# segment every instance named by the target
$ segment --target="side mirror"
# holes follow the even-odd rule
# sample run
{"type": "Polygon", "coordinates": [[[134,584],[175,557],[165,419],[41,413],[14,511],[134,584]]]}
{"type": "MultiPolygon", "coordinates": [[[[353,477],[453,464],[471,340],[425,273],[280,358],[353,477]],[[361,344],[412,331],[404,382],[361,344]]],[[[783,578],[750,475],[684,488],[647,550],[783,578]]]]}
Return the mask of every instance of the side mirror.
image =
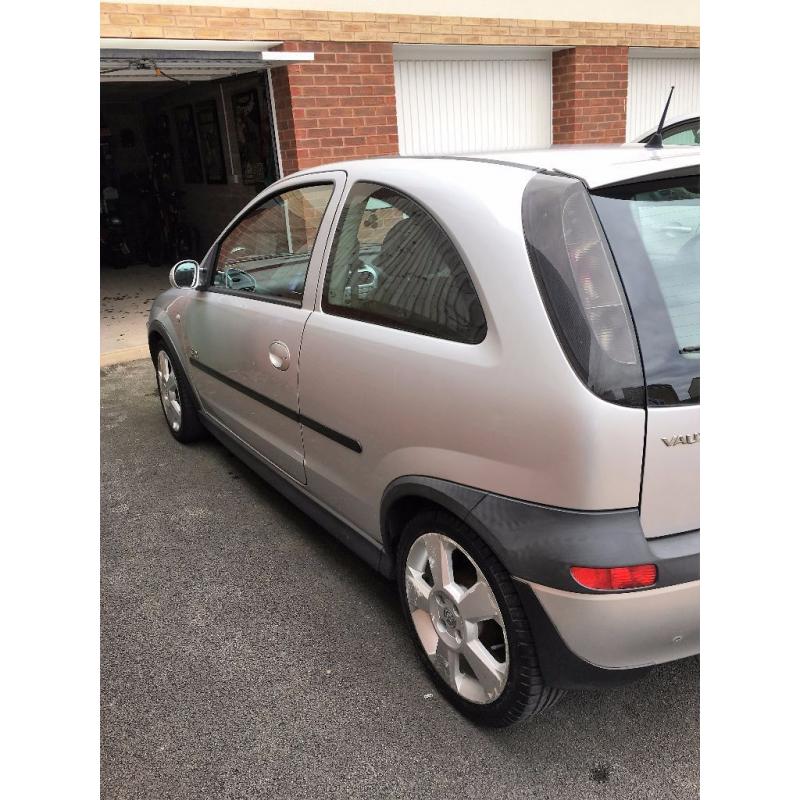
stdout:
{"type": "Polygon", "coordinates": [[[172,287],[177,288],[194,288],[197,284],[200,271],[198,262],[191,260],[184,260],[175,264],[170,271],[169,276],[169,281],[172,287]]]}

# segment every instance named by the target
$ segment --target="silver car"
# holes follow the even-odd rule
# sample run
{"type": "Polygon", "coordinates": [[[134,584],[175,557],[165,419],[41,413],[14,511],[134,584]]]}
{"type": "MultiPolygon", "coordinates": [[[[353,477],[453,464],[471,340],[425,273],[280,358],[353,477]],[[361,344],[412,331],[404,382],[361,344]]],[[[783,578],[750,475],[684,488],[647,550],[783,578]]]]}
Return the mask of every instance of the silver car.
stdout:
{"type": "Polygon", "coordinates": [[[301,171],[272,185],[249,204],[221,234],[201,263],[180,262],[149,316],[149,341],[163,410],[172,436],[185,443],[210,432],[298,506],[397,585],[409,632],[436,686],[461,712],[483,725],[504,726],[551,706],[568,689],[619,685],[644,675],[652,666],[699,652],[699,148],[623,147],[558,148],[472,157],[391,158],[355,161],[301,171]]]}

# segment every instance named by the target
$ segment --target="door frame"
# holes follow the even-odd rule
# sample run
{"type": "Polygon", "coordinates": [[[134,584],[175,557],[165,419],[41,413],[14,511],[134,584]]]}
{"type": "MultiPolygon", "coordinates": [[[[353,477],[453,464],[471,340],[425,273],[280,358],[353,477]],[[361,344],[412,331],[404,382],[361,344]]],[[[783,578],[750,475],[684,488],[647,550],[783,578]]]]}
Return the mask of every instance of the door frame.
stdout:
{"type": "MultiPolygon", "coordinates": [[[[194,290],[202,293],[185,311],[188,323],[191,308],[199,308],[201,304],[210,303],[209,311],[227,297],[243,310],[251,309],[266,322],[271,314],[271,309],[252,305],[265,303],[275,305],[277,317],[285,319],[287,314],[296,316],[296,343],[292,346],[295,376],[292,402],[288,405],[288,395],[282,398],[253,385],[242,382],[223,368],[206,362],[193,351],[194,343],[184,338],[184,352],[191,370],[195,370],[262,405],[269,407],[275,413],[294,422],[297,427],[299,443],[294,449],[296,455],[287,461],[300,469],[302,477],[277,462],[252,439],[231,429],[209,406],[201,391],[197,389],[205,415],[236,439],[254,455],[299,485],[305,485],[305,452],[302,441],[302,426],[306,425],[352,449],[361,450],[358,443],[313,420],[303,418],[299,412],[299,387],[297,371],[305,326],[313,308],[319,274],[333,223],[346,185],[347,173],[342,170],[325,170],[291,177],[274,183],[250,201],[221,232],[203,260],[203,281],[194,290]],[[322,184],[331,187],[330,199],[320,222],[309,257],[302,299],[298,304],[209,285],[220,246],[225,237],[252,211],[276,196],[297,189],[322,184]]],[[[277,436],[277,441],[286,441],[286,435],[264,424],[264,437],[277,436]]],[[[273,444],[276,453],[286,454],[285,448],[273,444]]]]}

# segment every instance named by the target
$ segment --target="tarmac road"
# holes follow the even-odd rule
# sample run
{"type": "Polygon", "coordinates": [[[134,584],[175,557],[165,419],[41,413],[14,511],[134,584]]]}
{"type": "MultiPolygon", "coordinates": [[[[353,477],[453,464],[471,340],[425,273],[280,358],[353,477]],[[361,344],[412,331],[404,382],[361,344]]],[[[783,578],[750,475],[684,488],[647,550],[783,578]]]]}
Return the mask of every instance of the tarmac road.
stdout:
{"type": "Polygon", "coordinates": [[[393,584],[385,581],[212,440],[191,446],[180,446],[168,433],[158,401],[151,363],[140,361],[109,367],[102,372],[101,603],[102,798],[429,798],[697,798],[699,774],[699,660],[691,659],[658,668],[638,684],[613,691],[572,693],[544,715],[507,730],[481,730],[464,719],[438,695],[418,662],[403,627],[393,584]]]}

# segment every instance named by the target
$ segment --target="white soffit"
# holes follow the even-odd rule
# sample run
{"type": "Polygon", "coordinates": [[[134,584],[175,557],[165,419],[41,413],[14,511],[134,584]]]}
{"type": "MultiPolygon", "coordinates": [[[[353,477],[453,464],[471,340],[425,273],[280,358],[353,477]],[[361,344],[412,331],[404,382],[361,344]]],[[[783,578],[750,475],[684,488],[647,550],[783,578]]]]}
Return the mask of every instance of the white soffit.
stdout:
{"type": "Polygon", "coordinates": [[[100,38],[100,82],[162,82],[167,81],[194,82],[218,79],[279,66],[314,61],[314,52],[288,52],[271,50],[281,41],[246,41],[100,38]]]}

